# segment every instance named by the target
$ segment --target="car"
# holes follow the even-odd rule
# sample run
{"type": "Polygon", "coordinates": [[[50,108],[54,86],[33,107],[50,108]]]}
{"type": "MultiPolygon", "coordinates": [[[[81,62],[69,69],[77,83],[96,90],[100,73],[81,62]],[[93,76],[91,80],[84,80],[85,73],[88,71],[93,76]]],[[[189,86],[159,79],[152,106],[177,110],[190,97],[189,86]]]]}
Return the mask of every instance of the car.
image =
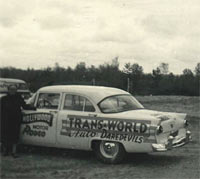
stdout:
{"type": "Polygon", "coordinates": [[[0,99],[3,95],[4,97],[8,92],[8,86],[13,85],[15,85],[17,87],[17,91],[25,100],[25,101],[29,98],[31,97],[31,93],[26,82],[20,79],[6,78],[0,78],[0,99]]]}
{"type": "Polygon", "coordinates": [[[93,150],[96,154],[97,158],[106,163],[114,164],[119,163],[123,160],[127,152],[146,153],[166,151],[187,144],[191,139],[191,133],[188,129],[188,122],[187,115],[183,113],[160,112],[146,109],[129,93],[123,90],[109,87],[73,85],[58,85],[56,86],[49,86],[40,88],[32,97],[29,103],[36,107],[37,111],[23,111],[23,116],[20,134],[20,140],[22,144],[61,148],[85,150],[93,150]]]}

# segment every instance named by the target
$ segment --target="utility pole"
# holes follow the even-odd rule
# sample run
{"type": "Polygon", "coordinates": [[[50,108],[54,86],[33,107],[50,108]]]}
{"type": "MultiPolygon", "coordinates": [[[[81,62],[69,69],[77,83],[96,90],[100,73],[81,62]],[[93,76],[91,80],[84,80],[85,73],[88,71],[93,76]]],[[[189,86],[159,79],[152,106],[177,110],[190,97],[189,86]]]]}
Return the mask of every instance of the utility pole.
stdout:
{"type": "Polygon", "coordinates": [[[127,92],[130,92],[130,80],[128,76],[127,81],[127,92]]]}
{"type": "Polygon", "coordinates": [[[92,81],[92,85],[95,86],[95,78],[93,78],[92,81]]]}

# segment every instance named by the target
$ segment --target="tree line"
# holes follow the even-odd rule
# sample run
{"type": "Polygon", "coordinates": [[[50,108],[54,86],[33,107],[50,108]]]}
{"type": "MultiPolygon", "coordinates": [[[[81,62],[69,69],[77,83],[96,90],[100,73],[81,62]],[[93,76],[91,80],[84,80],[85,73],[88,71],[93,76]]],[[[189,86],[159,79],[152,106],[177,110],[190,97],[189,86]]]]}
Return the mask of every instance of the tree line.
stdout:
{"type": "Polygon", "coordinates": [[[200,68],[200,63],[198,63],[193,71],[189,69],[184,69],[182,74],[178,75],[169,72],[169,65],[166,63],[161,63],[157,68],[152,70],[152,73],[143,73],[143,67],[136,63],[126,63],[121,71],[119,68],[118,56],[109,63],[102,64],[97,67],[93,66],[87,67],[85,62],[81,62],[76,65],[75,68],[67,67],[68,68],[62,67],[56,62],[54,67],[48,67],[41,69],[37,69],[29,68],[25,70],[12,67],[8,67],[0,68],[1,77],[10,78],[14,78],[21,79],[27,82],[31,91],[34,92],[41,87],[46,86],[53,85],[66,84],[93,85],[115,87],[128,91],[134,95],[180,95],[199,96],[200,68]]]}

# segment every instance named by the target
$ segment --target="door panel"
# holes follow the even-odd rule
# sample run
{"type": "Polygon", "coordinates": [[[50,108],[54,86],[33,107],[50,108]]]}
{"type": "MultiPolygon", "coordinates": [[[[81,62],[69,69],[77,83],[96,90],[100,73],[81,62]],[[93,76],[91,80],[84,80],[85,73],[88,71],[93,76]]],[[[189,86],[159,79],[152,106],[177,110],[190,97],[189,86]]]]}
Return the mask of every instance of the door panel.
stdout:
{"type": "Polygon", "coordinates": [[[22,143],[29,144],[47,146],[52,146],[52,144],[55,144],[56,140],[56,125],[57,113],[51,113],[47,110],[39,110],[35,111],[29,111],[24,113],[22,121],[20,134],[22,143]]]}
{"type": "Polygon", "coordinates": [[[95,109],[93,105],[89,100],[84,97],[77,95],[70,94],[66,94],[62,109],[59,113],[58,118],[57,131],[57,135],[58,145],[61,147],[71,148],[84,149],[89,149],[89,140],[91,137],[90,129],[83,125],[88,125],[88,127],[89,127],[87,119],[91,115],[92,115],[94,119],[97,114],[95,113],[95,109]]]}
{"type": "Polygon", "coordinates": [[[90,130],[85,128],[85,129],[82,128],[83,124],[83,122],[87,119],[88,115],[87,113],[76,111],[61,111],[59,114],[58,118],[57,135],[58,145],[62,147],[71,148],[83,149],[87,149],[89,148],[89,144],[90,132],[89,133],[90,130]]]}
{"type": "Polygon", "coordinates": [[[56,144],[56,136],[57,122],[58,110],[61,103],[60,98],[61,94],[57,93],[40,93],[38,96],[36,103],[37,110],[35,111],[24,111],[21,127],[20,136],[22,143],[35,145],[50,146],[55,146],[56,144]]]}

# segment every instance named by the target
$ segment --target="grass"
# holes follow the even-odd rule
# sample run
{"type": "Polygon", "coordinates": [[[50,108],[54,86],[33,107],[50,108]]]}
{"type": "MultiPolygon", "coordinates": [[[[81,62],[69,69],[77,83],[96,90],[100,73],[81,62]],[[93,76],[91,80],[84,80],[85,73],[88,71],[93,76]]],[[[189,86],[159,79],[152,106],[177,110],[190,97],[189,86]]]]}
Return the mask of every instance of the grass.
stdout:
{"type": "Polygon", "coordinates": [[[180,96],[136,96],[137,100],[141,102],[143,104],[145,108],[155,110],[161,111],[172,112],[186,113],[190,116],[192,117],[199,118],[200,116],[200,97],[196,97],[180,96]]]}

